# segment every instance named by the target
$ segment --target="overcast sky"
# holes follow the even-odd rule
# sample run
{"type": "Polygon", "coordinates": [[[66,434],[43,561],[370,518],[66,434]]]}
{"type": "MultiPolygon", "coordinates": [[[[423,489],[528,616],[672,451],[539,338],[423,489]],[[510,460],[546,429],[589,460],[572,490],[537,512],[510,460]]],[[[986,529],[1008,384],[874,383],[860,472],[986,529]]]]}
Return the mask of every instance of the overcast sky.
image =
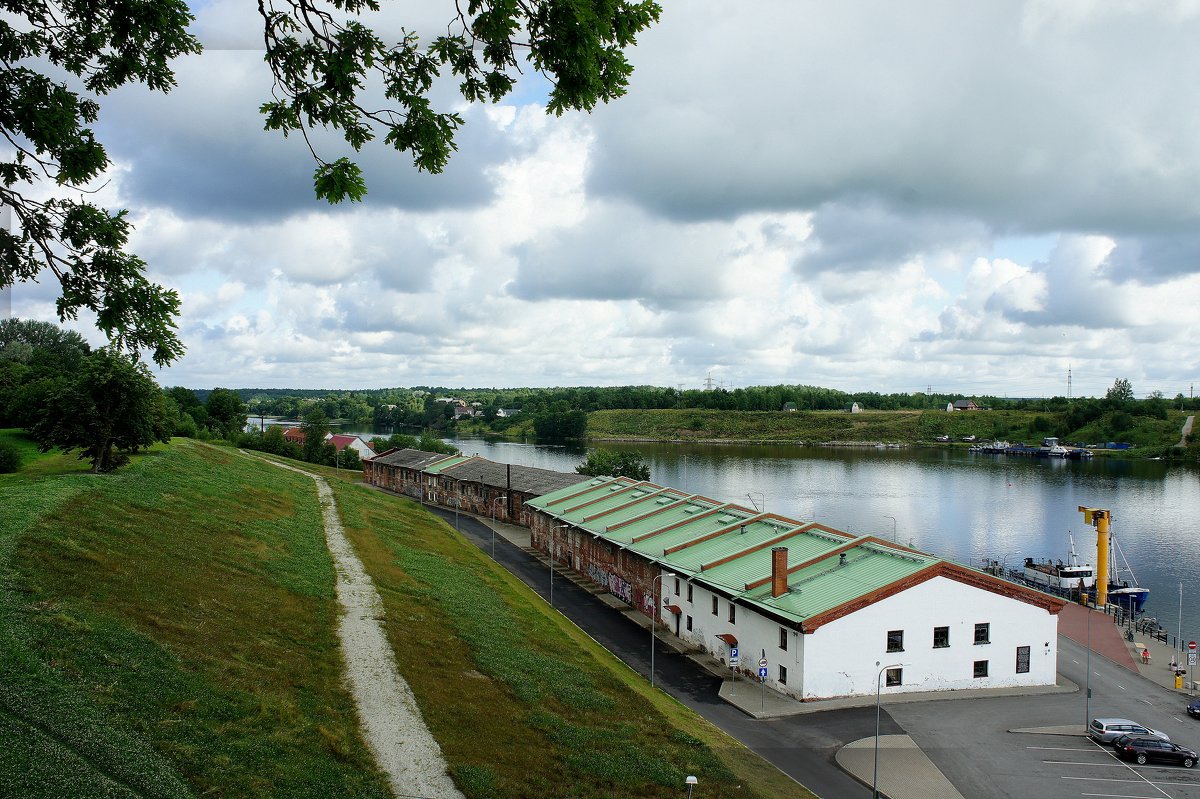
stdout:
{"type": "MultiPolygon", "coordinates": [[[[251,0],[220,0],[195,7],[205,54],[176,62],[179,86],[167,96],[129,87],[106,98],[98,131],[116,165],[102,196],[129,210],[137,228],[132,248],[150,264],[153,278],[180,291],[186,357],[156,375],[162,385],[357,388],[415,385],[516,386],[643,384],[699,386],[707,375],[729,387],[796,382],[854,390],[953,392],[1018,396],[1065,394],[1070,366],[1076,395],[1101,394],[1118,377],[1129,377],[1138,395],[1187,393],[1200,376],[1200,9],[1197,3],[1045,2],[729,2],[665,0],[663,17],[631,53],[636,68],[629,95],[592,113],[547,117],[544,81],[527,78],[504,104],[464,108],[459,151],[444,175],[426,176],[380,146],[361,153],[371,194],[361,205],[329,207],[311,194],[312,161],[301,142],[264,132],[256,107],[270,95],[259,21],[251,0]]],[[[384,25],[444,31],[453,4],[432,1],[389,5],[384,25]]],[[[13,314],[53,321],[53,281],[13,289],[13,314]]],[[[331,136],[319,145],[328,161],[349,152],[331,136]]]]}

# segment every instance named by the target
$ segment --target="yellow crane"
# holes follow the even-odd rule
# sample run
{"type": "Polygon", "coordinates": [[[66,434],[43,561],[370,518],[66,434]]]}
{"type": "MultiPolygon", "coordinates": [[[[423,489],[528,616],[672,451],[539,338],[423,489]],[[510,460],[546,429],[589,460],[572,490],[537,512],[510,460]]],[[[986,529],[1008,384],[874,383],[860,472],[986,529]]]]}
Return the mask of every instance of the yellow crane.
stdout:
{"type": "Polygon", "coordinates": [[[1097,552],[1095,581],[1096,589],[1096,606],[1103,608],[1107,602],[1109,566],[1109,535],[1111,515],[1109,510],[1079,506],[1078,509],[1084,516],[1085,523],[1096,528],[1097,532],[1096,548],[1097,552]]]}

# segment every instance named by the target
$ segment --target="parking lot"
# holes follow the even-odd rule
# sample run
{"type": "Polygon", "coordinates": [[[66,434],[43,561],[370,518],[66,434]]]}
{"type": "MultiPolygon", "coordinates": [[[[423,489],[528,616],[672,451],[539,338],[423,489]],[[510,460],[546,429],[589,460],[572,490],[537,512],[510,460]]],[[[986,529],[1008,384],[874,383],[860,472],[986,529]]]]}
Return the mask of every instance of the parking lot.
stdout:
{"type": "Polygon", "coordinates": [[[1064,738],[1060,741],[1047,740],[1048,736],[1024,734],[1020,736],[1025,740],[1026,757],[1041,762],[1039,772],[1048,783],[1040,796],[1108,797],[1126,799],[1200,799],[1200,772],[1169,764],[1140,766],[1117,758],[1110,747],[1082,738],[1064,738]]]}

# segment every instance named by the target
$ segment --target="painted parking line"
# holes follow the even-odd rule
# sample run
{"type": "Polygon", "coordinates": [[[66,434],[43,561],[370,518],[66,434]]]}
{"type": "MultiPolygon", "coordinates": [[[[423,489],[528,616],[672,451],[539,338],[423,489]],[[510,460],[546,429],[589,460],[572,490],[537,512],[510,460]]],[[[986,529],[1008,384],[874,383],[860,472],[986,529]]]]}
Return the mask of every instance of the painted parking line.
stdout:
{"type": "MultiPolygon", "coordinates": [[[[1089,781],[1096,781],[1120,783],[1131,783],[1142,784],[1143,780],[1122,779],[1098,777],[1072,776],[1063,776],[1059,778],[1066,780],[1089,781]]],[[[1157,780],[1152,784],[1176,787],[1197,787],[1200,783],[1195,783],[1191,782],[1185,783],[1162,781],[1157,780]]]]}
{"type": "Polygon", "coordinates": [[[1079,748],[1069,747],[1049,747],[1027,746],[1026,748],[1031,750],[1052,751],[1069,751],[1090,752],[1094,752],[1097,750],[1092,747],[1079,748]]]}
{"type": "Polygon", "coordinates": [[[1083,793],[1080,796],[1091,797],[1106,797],[1109,799],[1161,799],[1157,796],[1129,795],[1117,794],[1083,793]]]}

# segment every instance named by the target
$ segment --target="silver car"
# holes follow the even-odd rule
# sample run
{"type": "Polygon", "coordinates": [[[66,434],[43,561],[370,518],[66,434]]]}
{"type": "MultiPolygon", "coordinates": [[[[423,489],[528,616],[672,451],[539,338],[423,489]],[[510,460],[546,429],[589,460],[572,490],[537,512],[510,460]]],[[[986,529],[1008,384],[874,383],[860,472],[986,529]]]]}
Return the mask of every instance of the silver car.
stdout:
{"type": "Polygon", "coordinates": [[[1090,722],[1088,733],[1091,738],[1100,743],[1109,743],[1118,736],[1127,734],[1145,737],[1150,736],[1169,741],[1169,736],[1165,733],[1149,728],[1127,719],[1117,718],[1095,718],[1090,722]]]}

